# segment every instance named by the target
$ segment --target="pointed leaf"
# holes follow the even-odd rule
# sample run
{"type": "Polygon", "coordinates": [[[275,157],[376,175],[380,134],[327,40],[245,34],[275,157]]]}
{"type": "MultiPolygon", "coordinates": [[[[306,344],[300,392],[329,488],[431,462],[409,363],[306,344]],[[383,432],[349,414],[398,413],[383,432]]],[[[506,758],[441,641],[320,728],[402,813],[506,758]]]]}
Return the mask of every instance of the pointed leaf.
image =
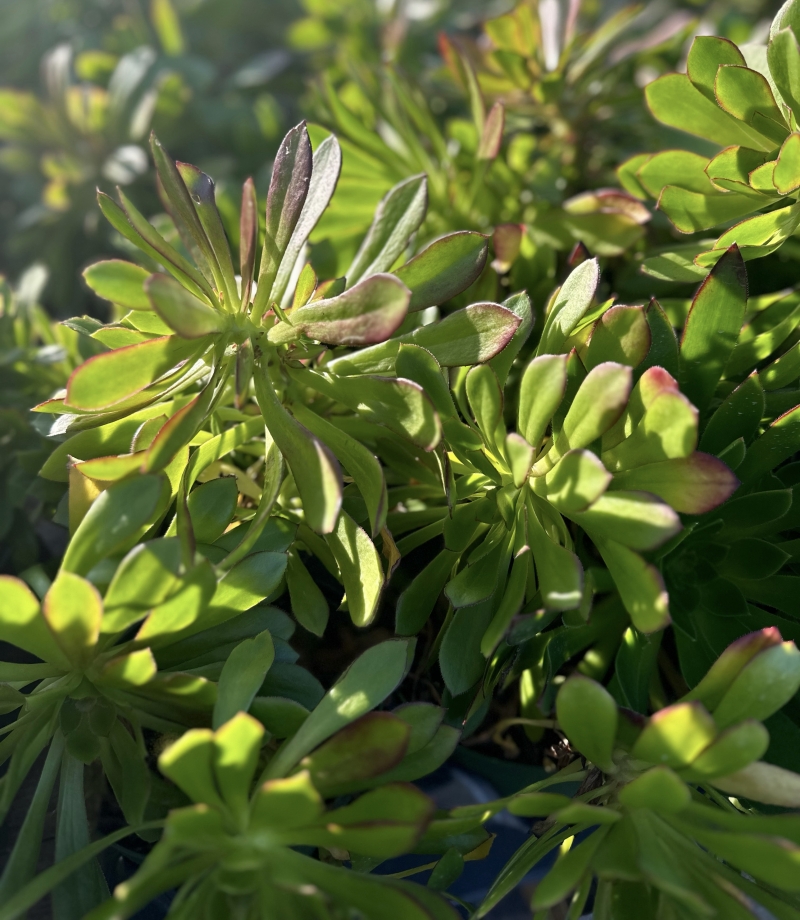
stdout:
{"type": "Polygon", "coordinates": [[[743,322],[747,299],[747,281],[745,267],[738,247],[734,244],[719,261],[698,291],[686,322],[681,342],[681,381],[684,392],[701,411],[706,408],[737,340],[743,322]]]}
{"type": "Polygon", "coordinates": [[[624,410],[631,391],[632,377],[630,368],[613,362],[605,362],[592,369],[581,384],[564,420],[563,425],[555,443],[556,450],[562,454],[571,449],[587,447],[600,437],[615,424],[624,410]]]}
{"type": "Polygon", "coordinates": [[[352,263],[345,274],[350,285],[372,274],[390,270],[395,261],[405,248],[411,236],[421,225],[427,209],[427,179],[423,174],[405,180],[391,189],[381,201],[376,211],[374,220],[352,263]]]}
{"type": "Polygon", "coordinates": [[[294,408],[296,419],[329,446],[343,465],[358,487],[368,509],[372,536],[376,536],[384,525],[387,508],[386,484],[381,466],[376,457],[358,441],[304,406],[297,404],[294,408]]]}
{"type": "Polygon", "coordinates": [[[539,355],[550,353],[557,354],[562,352],[564,344],[592,304],[599,281],[599,266],[596,258],[584,262],[573,270],[555,297],[547,317],[544,330],[537,351],[539,355]]]}
{"type": "Polygon", "coordinates": [[[748,448],[746,457],[737,469],[737,473],[743,483],[751,482],[767,473],[796,452],[800,443],[800,406],[797,406],[775,420],[769,428],[754,442],[748,448]]]}
{"type": "Polygon", "coordinates": [[[253,312],[255,317],[260,317],[275,299],[273,289],[283,257],[301,215],[309,190],[312,173],[312,152],[305,121],[290,130],[282,141],[274,163],[267,201],[265,235],[258,278],[258,288],[254,301],[253,312]]]}
{"type": "Polygon", "coordinates": [[[331,135],[322,141],[313,153],[311,176],[305,201],[301,212],[285,250],[273,287],[272,300],[281,304],[297,260],[311,233],[325,211],[332,198],[338,182],[342,164],[342,155],[340,146],[335,136],[331,135]]]}
{"type": "Polygon", "coordinates": [[[215,200],[215,187],[213,179],[194,166],[179,161],[176,165],[210,245],[213,256],[219,267],[223,290],[225,294],[225,309],[232,312],[238,307],[237,290],[234,269],[229,244],[215,200]]]}

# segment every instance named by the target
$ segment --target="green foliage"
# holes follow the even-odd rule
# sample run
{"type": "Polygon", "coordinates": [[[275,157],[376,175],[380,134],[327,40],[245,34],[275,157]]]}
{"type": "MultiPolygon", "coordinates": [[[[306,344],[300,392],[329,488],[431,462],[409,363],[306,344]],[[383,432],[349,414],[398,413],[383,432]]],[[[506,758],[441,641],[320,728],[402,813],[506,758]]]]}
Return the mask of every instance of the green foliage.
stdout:
{"type": "Polygon", "coordinates": [[[37,266],[0,292],[0,387],[4,427],[0,534],[10,538],[0,577],[0,824],[20,818],[0,880],[0,920],[13,920],[50,892],[57,920],[131,916],[175,891],[167,916],[376,918],[485,917],[548,853],[559,852],[530,901],[535,918],[596,918],[750,917],[758,904],[779,918],[798,918],[799,776],[798,486],[800,346],[798,294],[767,276],[794,257],[798,12],[785,4],[764,47],[748,43],[743,19],[719,20],[726,37],[695,37],[685,73],[648,78],[676,67],[691,20],[627,8],[604,20],[593,7],[526,1],[465,35],[465,9],[307,1],[287,37],[315,78],[305,100],[275,99],[259,90],[281,70],[300,72],[281,48],[248,63],[220,23],[247,17],[246,2],[194,9],[156,0],[138,23],[137,49],[106,32],[107,49],[50,55],[46,99],[24,90],[0,94],[5,169],[16,163],[46,207],[31,234],[54,230],[40,257],[55,267],[79,227],[102,226],[62,291],[80,276],[106,312],[53,324],[38,303],[46,274],[37,266]],[[440,810],[413,785],[456,756],[486,762],[489,779],[501,783],[500,753],[551,773],[513,781],[502,799],[440,810]],[[485,822],[502,811],[537,823],[477,905],[459,901],[456,885],[468,861],[485,857],[493,841],[485,822]],[[134,834],[139,868],[109,892],[103,851],[134,834]],[[679,150],[642,115],[643,94],[656,118],[725,148],[679,150]],[[678,245],[644,203],[651,198],[682,233],[722,229],[721,237],[678,245]],[[297,105],[337,133],[301,120],[272,151],[260,149],[297,105]],[[55,863],[36,873],[56,782],[55,863]],[[108,173],[123,149],[139,158],[135,176],[108,173]],[[216,107],[248,114],[236,131],[216,107]],[[432,24],[445,28],[434,67],[432,24]],[[140,144],[152,121],[151,167],[140,144]],[[12,815],[33,783],[28,815],[12,815]],[[208,75],[232,61],[226,81],[208,75]]]}

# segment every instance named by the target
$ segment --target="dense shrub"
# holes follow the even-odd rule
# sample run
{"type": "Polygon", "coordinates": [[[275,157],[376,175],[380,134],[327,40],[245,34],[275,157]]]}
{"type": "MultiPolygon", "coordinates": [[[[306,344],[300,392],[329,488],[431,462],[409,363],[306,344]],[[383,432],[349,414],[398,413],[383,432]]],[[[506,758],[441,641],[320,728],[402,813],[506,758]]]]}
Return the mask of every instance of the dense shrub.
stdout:
{"type": "Polygon", "coordinates": [[[800,707],[798,549],[800,294],[777,288],[793,264],[799,183],[795,99],[800,100],[800,6],[792,0],[776,15],[767,44],[748,43],[736,17],[720,22],[739,40],[701,35],[690,15],[624,9],[608,19],[575,4],[525,2],[482,23],[468,11],[307,2],[287,32],[295,57],[278,47],[244,64],[228,39],[215,49],[208,31],[249,19],[245,5],[182,11],[158,0],[138,23],[100,23],[74,58],[63,46],[46,58],[47,97],[17,90],[0,97],[5,167],[29,178],[39,209],[27,225],[60,290],[48,300],[42,264],[3,288],[0,330],[3,435],[0,604],[0,822],[19,823],[0,877],[0,920],[19,918],[48,893],[56,920],[125,918],[148,906],[174,918],[442,918],[487,915],[551,853],[530,901],[534,917],[665,918],[800,916],[800,707]],[[440,808],[414,784],[469,753],[494,781],[505,759],[540,767],[490,801],[440,808]],[[503,811],[534,825],[475,905],[450,890],[469,862],[488,858],[494,838],[486,824],[503,811]],[[637,84],[656,118],[717,145],[681,151],[648,120],[637,84]],[[66,305],[79,282],[89,311],[56,324],[39,304],[66,305]],[[268,160],[260,149],[300,107],[319,122],[291,127],[268,160]],[[311,72],[303,98],[255,88],[311,72]],[[130,869],[110,891],[107,851],[124,855],[130,869]],[[41,858],[55,800],[54,857],[41,858]],[[432,22],[445,27],[434,64],[432,22]],[[173,159],[189,147],[204,168],[173,159]]]}

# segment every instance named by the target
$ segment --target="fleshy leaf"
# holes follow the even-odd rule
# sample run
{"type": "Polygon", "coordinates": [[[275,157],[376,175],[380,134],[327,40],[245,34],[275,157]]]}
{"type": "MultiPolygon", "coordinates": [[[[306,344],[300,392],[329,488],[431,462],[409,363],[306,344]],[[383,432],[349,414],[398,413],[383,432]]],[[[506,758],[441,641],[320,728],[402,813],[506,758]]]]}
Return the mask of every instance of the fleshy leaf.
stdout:
{"type": "Polygon", "coordinates": [[[612,757],[617,725],[617,705],[613,698],[599,683],[580,675],[573,675],[562,686],[556,699],[556,714],[560,726],[569,738],[572,745],[586,757],[606,772],[616,772],[612,757]]]}
{"type": "Polygon", "coordinates": [[[341,505],[341,475],[338,463],[334,456],[324,444],[290,416],[279,402],[273,388],[267,369],[261,367],[254,376],[257,399],[268,428],[291,470],[301,496],[307,521],[312,528],[321,533],[329,533],[334,529],[341,505]]]}
{"type": "Polygon", "coordinates": [[[221,332],[226,326],[222,315],[194,296],[173,279],[163,274],[155,274],[148,278],[145,287],[152,307],[168,326],[184,339],[196,339],[221,332]]]}
{"type": "Polygon", "coordinates": [[[402,252],[411,236],[421,225],[427,209],[427,178],[423,175],[409,177],[391,189],[381,201],[376,211],[373,223],[345,275],[351,285],[374,273],[388,271],[402,252]]]}
{"type": "Polygon", "coordinates": [[[434,242],[394,273],[411,291],[411,300],[408,308],[409,312],[415,312],[431,306],[438,306],[465,290],[478,278],[486,263],[488,248],[487,238],[482,234],[472,231],[461,231],[446,236],[434,242]]]}
{"type": "Polygon", "coordinates": [[[731,353],[736,344],[744,319],[747,300],[747,279],[744,261],[735,243],[721,258],[697,292],[685,325],[681,341],[681,389],[701,412],[706,409],[731,353]]]}
{"type": "Polygon", "coordinates": [[[384,341],[390,337],[401,324],[406,315],[410,295],[405,285],[392,275],[375,273],[331,300],[316,300],[291,312],[291,324],[312,339],[334,345],[363,346],[384,341]]]}
{"type": "Polygon", "coordinates": [[[393,692],[408,672],[415,645],[414,639],[384,641],[362,653],[350,666],[328,692],[292,738],[286,742],[269,763],[265,772],[265,779],[280,777],[297,764],[304,756],[338,731],[376,707],[393,692]]]}
{"type": "Polygon", "coordinates": [[[384,574],[379,554],[368,534],[343,510],[333,531],[326,536],[326,540],[339,567],[347,598],[348,607],[352,621],[358,626],[366,626],[374,619],[384,582],[384,574]]]}
{"type": "Polygon", "coordinates": [[[696,702],[682,702],[662,709],[652,716],[634,745],[632,753],[635,758],[674,768],[688,766],[716,737],[718,732],[714,721],[702,705],[696,702]]]}
{"type": "Polygon", "coordinates": [[[147,270],[135,264],[116,259],[95,263],[84,270],[83,276],[88,286],[100,297],[128,309],[139,310],[151,310],[151,304],[144,290],[144,283],[150,274],[147,270]]]}
{"type": "Polygon", "coordinates": [[[312,175],[312,152],[305,121],[290,130],[281,143],[274,163],[267,201],[265,234],[258,279],[258,289],[254,300],[253,313],[258,319],[274,300],[273,289],[281,263],[306,202],[312,175]]]}
{"type": "Polygon", "coordinates": [[[197,343],[172,336],[163,336],[139,344],[121,348],[89,358],[75,370],[68,381],[65,406],[85,410],[94,410],[107,408],[140,391],[194,353],[198,347],[197,343]]]}

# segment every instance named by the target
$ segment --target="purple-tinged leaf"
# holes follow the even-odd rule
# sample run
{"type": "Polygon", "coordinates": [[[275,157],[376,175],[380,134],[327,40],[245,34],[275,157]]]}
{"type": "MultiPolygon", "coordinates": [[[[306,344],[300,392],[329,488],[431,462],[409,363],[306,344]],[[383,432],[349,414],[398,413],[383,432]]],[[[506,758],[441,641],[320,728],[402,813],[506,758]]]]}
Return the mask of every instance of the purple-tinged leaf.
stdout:
{"type": "Polygon", "coordinates": [[[725,463],[710,454],[695,452],[688,457],[670,459],[637,467],[614,475],[612,489],[639,490],[654,494],[679,512],[687,514],[701,514],[709,511],[726,501],[738,489],[739,481],[725,463]]]}
{"type": "Polygon", "coordinates": [[[372,712],[345,727],[311,754],[304,758],[298,766],[309,771],[314,786],[324,798],[330,798],[359,791],[369,784],[369,780],[378,777],[399,764],[405,755],[408,748],[411,728],[407,723],[388,712],[372,712]]]}
{"type": "Polygon", "coordinates": [[[338,296],[329,300],[319,300],[293,310],[290,318],[292,325],[310,338],[333,345],[356,346],[365,346],[385,341],[399,328],[406,315],[411,294],[404,284],[392,275],[376,273],[338,296]]]}
{"type": "Polygon", "coordinates": [[[342,160],[341,148],[335,136],[331,135],[322,142],[313,153],[311,177],[306,198],[299,218],[283,255],[274,284],[270,302],[275,301],[281,303],[299,255],[314,228],[322,216],[335,191],[341,170],[342,160]]]}
{"type": "Polygon", "coordinates": [[[494,103],[486,117],[477,150],[476,157],[477,161],[492,161],[498,156],[502,142],[505,123],[505,105],[499,101],[494,103]]]}
{"type": "Polygon", "coordinates": [[[183,178],[176,165],[154,133],[150,133],[150,145],[159,179],[169,205],[169,209],[174,221],[191,239],[200,255],[205,261],[213,277],[216,288],[221,292],[225,290],[223,276],[219,262],[183,178]]]}
{"type": "Polygon", "coordinates": [[[213,254],[220,269],[225,296],[224,301],[226,309],[234,313],[238,305],[238,295],[233,264],[229,244],[215,200],[215,185],[210,176],[190,164],[177,162],[177,169],[185,185],[203,228],[213,250],[213,254]]]}
{"type": "Polygon", "coordinates": [[[630,436],[611,449],[602,451],[601,458],[608,469],[615,472],[674,458],[688,457],[696,448],[698,435],[697,409],[678,391],[666,390],[655,398],[630,436]]]}
{"type": "Polygon", "coordinates": [[[409,312],[415,312],[431,306],[438,306],[465,290],[479,277],[486,263],[488,244],[485,235],[471,231],[462,231],[447,235],[435,241],[393,273],[412,291],[409,312]]]}
{"type": "Polygon", "coordinates": [[[504,274],[508,272],[519,254],[525,228],[523,224],[508,223],[496,226],[492,238],[492,244],[495,257],[492,263],[492,268],[500,274],[504,274]]]}
{"type": "Polygon", "coordinates": [[[252,178],[248,178],[243,185],[240,218],[240,264],[241,286],[241,303],[244,308],[249,304],[254,276],[255,260],[258,237],[258,227],[257,200],[254,182],[252,178]]]}
{"type": "Polygon", "coordinates": [[[708,709],[713,711],[744,667],[756,656],[766,649],[779,645],[784,641],[777,627],[768,627],[759,631],[748,634],[738,639],[727,647],[702,679],[683,699],[688,700],[698,700],[708,709]]]}
{"type": "Polygon", "coordinates": [[[197,342],[183,340],[175,336],[163,336],[135,345],[125,347],[92,357],[78,367],[69,378],[64,406],[88,411],[114,406],[126,398],[139,392],[197,351],[197,342]]]}
{"type": "Polygon", "coordinates": [[[275,160],[267,199],[265,237],[258,277],[258,288],[254,302],[254,317],[257,321],[274,300],[273,288],[281,263],[306,201],[312,174],[312,152],[305,121],[290,130],[282,142],[275,160]]]}
{"type": "Polygon", "coordinates": [[[656,398],[665,392],[678,392],[678,383],[666,370],[659,366],[655,366],[647,369],[638,380],[631,393],[626,409],[616,424],[603,435],[602,442],[603,451],[609,450],[631,435],[635,427],[640,422],[646,411],[656,398]]]}

